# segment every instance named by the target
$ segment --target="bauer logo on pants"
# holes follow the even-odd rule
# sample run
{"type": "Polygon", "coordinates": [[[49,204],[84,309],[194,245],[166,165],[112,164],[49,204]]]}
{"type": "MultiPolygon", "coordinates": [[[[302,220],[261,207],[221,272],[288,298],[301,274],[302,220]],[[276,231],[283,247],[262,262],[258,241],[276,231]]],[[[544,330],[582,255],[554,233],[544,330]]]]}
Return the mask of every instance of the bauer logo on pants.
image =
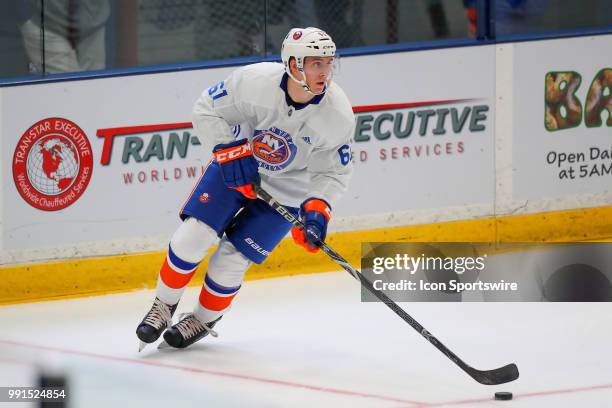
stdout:
{"type": "Polygon", "coordinates": [[[46,118],[33,125],[23,134],[18,143],[13,156],[13,176],[16,187],[23,199],[32,206],[38,209],[46,211],[55,211],[68,207],[82,195],[90,181],[93,168],[93,157],[90,143],[86,135],[80,127],[67,119],[59,118],[46,118]]]}

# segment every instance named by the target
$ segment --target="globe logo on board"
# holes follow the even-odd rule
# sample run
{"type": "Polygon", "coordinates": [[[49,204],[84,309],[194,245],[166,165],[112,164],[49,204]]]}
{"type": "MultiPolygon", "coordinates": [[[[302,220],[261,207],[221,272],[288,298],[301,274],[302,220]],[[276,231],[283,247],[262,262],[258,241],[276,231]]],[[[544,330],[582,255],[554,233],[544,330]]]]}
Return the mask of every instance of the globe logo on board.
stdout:
{"type": "Polygon", "coordinates": [[[36,208],[47,211],[56,211],[67,207],[76,201],[82,195],[90,181],[93,167],[93,157],[90,143],[86,135],[80,127],[67,119],[59,118],[49,118],[40,121],[33,125],[23,134],[18,143],[13,158],[13,177],[17,190],[26,202],[36,208]]]}
{"type": "Polygon", "coordinates": [[[80,162],[76,147],[72,141],[63,135],[49,135],[34,144],[28,155],[26,165],[27,175],[29,180],[37,191],[43,194],[50,195],[58,195],[66,191],[74,182],[80,166],[80,162]]]}

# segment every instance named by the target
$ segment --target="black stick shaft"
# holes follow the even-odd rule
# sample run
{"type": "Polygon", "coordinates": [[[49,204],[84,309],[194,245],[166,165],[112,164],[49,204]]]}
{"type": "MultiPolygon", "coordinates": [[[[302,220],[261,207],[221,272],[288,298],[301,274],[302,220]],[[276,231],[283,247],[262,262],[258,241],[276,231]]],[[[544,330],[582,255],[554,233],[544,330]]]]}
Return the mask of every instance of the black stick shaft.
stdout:
{"type": "MultiPolygon", "coordinates": [[[[468,365],[429,332],[419,323],[400,307],[383,292],[378,290],[373,287],[372,283],[339,254],[325,243],[321,242],[319,245],[322,250],[344,269],[360,282],[362,286],[379,299],[439,350],[458,366],[480,383],[491,385],[512,381],[518,377],[518,370],[514,364],[511,364],[494,370],[484,371],[477,370],[468,365]]],[[[282,205],[275,200],[272,196],[259,186],[255,186],[255,190],[260,197],[289,222],[294,225],[304,229],[304,225],[299,219],[294,216],[282,205]]]]}

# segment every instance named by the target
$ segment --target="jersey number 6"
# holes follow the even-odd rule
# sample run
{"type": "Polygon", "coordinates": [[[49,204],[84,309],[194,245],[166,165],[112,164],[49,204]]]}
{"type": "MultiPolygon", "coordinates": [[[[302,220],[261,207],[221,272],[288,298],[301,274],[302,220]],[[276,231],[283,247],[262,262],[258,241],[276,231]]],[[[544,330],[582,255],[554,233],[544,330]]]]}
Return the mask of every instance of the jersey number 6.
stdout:
{"type": "Polygon", "coordinates": [[[345,166],[349,164],[352,158],[350,147],[347,145],[342,145],[338,150],[339,155],[341,164],[345,166]]]}
{"type": "Polygon", "coordinates": [[[211,96],[213,100],[215,100],[229,94],[228,93],[227,90],[223,89],[224,85],[224,81],[220,81],[222,82],[212,86],[208,89],[208,93],[210,97],[211,96]]]}

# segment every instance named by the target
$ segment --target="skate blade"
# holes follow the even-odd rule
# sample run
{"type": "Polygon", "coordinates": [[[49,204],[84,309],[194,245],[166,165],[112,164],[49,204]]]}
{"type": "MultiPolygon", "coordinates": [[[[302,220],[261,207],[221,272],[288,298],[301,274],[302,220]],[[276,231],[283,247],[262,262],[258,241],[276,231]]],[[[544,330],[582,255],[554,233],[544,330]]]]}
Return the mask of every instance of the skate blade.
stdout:
{"type": "Polygon", "coordinates": [[[173,348],[164,340],[158,345],[157,349],[160,350],[169,348],[173,348]]]}
{"type": "Polygon", "coordinates": [[[139,352],[143,352],[141,351],[144,350],[148,344],[149,343],[146,343],[142,341],[140,341],[139,344],[139,352]]]}

